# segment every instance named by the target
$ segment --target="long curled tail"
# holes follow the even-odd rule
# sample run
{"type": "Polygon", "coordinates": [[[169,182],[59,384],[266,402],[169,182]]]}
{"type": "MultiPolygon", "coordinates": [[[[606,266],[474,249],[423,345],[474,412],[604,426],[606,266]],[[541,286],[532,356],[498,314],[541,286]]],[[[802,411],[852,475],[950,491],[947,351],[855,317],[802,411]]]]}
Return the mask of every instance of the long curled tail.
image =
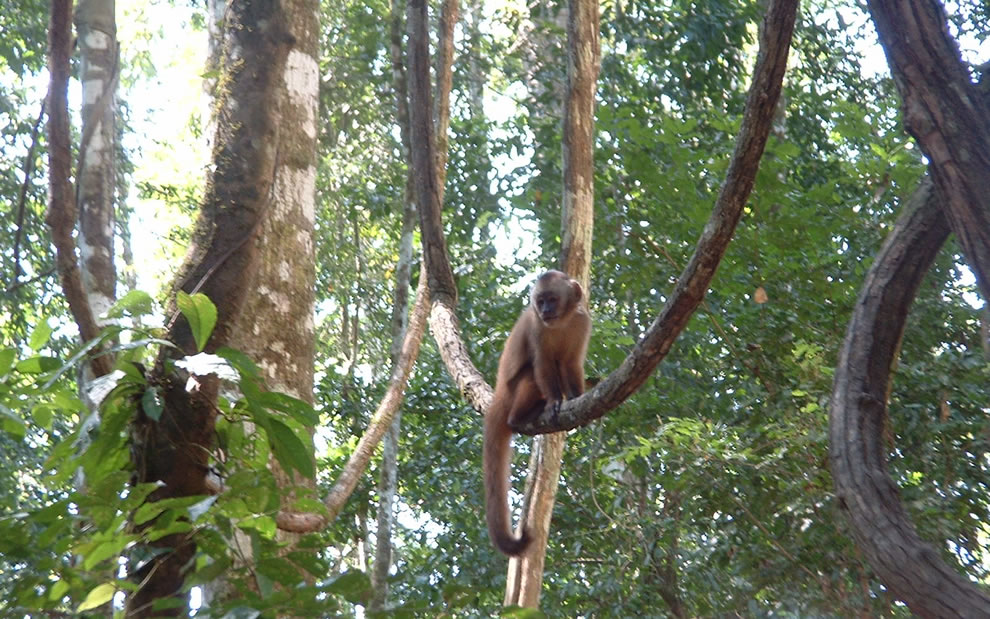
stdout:
{"type": "Polygon", "coordinates": [[[489,535],[492,542],[500,551],[509,556],[517,556],[525,551],[531,540],[527,530],[523,527],[521,536],[517,538],[513,535],[510,524],[510,515],[508,503],[508,495],[511,458],[511,431],[504,416],[493,410],[485,415],[484,426],[483,471],[485,486],[486,513],[489,535]]]}

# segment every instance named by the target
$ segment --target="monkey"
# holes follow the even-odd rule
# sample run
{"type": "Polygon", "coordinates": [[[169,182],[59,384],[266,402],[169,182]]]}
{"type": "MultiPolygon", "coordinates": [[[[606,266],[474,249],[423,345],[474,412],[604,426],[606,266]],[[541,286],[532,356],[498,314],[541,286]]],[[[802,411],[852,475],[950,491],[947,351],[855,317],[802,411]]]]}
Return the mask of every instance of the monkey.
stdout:
{"type": "Polygon", "coordinates": [[[549,270],[537,279],[531,292],[529,305],[520,315],[507,338],[499,361],[494,398],[484,418],[483,472],[488,531],[493,544],[506,555],[517,556],[525,551],[531,538],[524,524],[520,538],[516,538],[511,531],[508,496],[511,455],[511,437],[513,429],[546,409],[557,417],[563,397],[574,398],[584,393],[585,384],[583,367],[591,329],[591,322],[581,285],[561,271],[549,270]]]}

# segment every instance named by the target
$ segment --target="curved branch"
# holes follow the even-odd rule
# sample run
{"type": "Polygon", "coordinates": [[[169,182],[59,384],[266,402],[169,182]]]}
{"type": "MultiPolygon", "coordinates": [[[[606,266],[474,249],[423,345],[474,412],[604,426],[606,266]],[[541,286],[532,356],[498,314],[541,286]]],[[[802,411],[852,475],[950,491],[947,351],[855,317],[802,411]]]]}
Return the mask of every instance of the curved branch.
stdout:
{"type": "Polygon", "coordinates": [[[915,192],[885,242],[867,276],[849,326],[837,366],[830,409],[830,462],[840,505],[847,514],[859,546],[884,583],[918,615],[929,617],[961,616],[990,617],[990,597],[943,562],[936,550],[921,540],[902,507],[898,491],[887,470],[886,451],[882,439],[891,369],[898,352],[908,311],[920,283],[950,230],[938,203],[931,179],[926,178],[915,192]]]}
{"type": "MultiPolygon", "coordinates": [[[[414,179],[414,194],[419,208],[424,258],[426,264],[430,294],[434,304],[441,303],[452,307],[456,305],[457,293],[443,231],[440,212],[442,186],[437,166],[429,66],[429,37],[427,29],[427,0],[413,0],[408,3],[407,20],[409,35],[409,74],[411,161],[414,179]]],[[[445,114],[438,114],[442,119],[445,114]]]]}
{"type": "MultiPolygon", "coordinates": [[[[646,334],[618,369],[585,395],[564,404],[556,421],[544,413],[516,430],[526,434],[542,434],[583,426],[618,406],[642,385],[665,355],[701,301],[732,236],[752,187],[769,133],[780,92],[798,4],[796,0],[773,0],[768,8],[761,31],[760,51],[733,156],[713,211],[692,257],[681,276],[670,299],[646,334]]],[[[413,129],[412,138],[413,161],[421,219],[431,295],[434,299],[429,322],[444,362],[463,395],[476,410],[486,411],[493,391],[467,355],[455,311],[456,294],[445,245],[435,180],[428,172],[427,162],[433,160],[433,134],[427,111],[431,109],[429,89],[428,39],[425,28],[425,0],[413,0],[409,10],[410,55],[410,96],[413,129]]]]}
{"type": "MultiPolygon", "coordinates": [[[[445,365],[464,396],[476,410],[486,410],[494,393],[468,356],[455,311],[457,300],[456,288],[446,246],[441,217],[441,178],[444,171],[434,166],[436,161],[429,71],[429,38],[427,30],[427,9],[425,0],[412,0],[408,6],[407,20],[409,36],[409,83],[412,165],[415,189],[414,193],[420,213],[420,223],[429,291],[432,302],[429,318],[430,327],[445,365]]],[[[441,120],[448,117],[444,112],[437,115],[441,120]]],[[[445,56],[445,62],[453,57],[445,56]]]]}
{"type": "Polygon", "coordinates": [[[761,31],[760,51],[732,159],[712,213],[699,240],[695,251],[681,275],[670,298],[647,332],[619,368],[584,395],[562,406],[557,424],[548,413],[543,413],[516,431],[527,434],[536,434],[569,429],[585,425],[617,407],[643,384],[666,354],[702,300],[730,241],[752,188],[768,136],[781,89],[798,4],[796,0],[773,0],[768,8],[761,31]]]}
{"type": "Polygon", "coordinates": [[[276,517],[276,524],[281,530],[299,533],[313,532],[325,526],[336,518],[353,492],[361,476],[367,468],[375,449],[390,426],[395,413],[402,401],[412,368],[418,356],[426,322],[427,307],[429,300],[425,274],[421,271],[415,302],[407,331],[404,338],[401,351],[391,377],[389,386],[369,424],[368,429],[362,437],[324,502],[328,512],[326,517],[312,513],[280,512],[276,517]]]}
{"type": "Polygon", "coordinates": [[[984,297],[990,300],[990,192],[986,191],[990,168],[990,101],[972,81],[968,67],[963,63],[957,43],[950,36],[944,6],[936,0],[869,0],[868,5],[896,85],[901,96],[905,125],[930,161],[929,168],[934,183],[941,195],[941,205],[973,271],[984,297]]]}

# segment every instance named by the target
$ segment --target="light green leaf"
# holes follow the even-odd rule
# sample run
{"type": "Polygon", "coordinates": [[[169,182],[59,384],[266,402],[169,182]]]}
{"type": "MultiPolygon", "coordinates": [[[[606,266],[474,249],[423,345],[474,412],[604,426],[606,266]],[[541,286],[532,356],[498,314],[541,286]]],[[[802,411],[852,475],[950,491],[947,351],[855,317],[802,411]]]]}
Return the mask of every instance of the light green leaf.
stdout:
{"type": "Polygon", "coordinates": [[[109,602],[113,597],[117,587],[112,583],[103,583],[90,591],[86,598],[77,608],[76,612],[80,612],[93,609],[109,602]]]}
{"type": "Polygon", "coordinates": [[[146,292],[139,290],[131,290],[116,302],[107,312],[107,317],[112,318],[119,318],[125,314],[138,315],[143,315],[150,314],[153,310],[154,303],[152,297],[146,292]]]}
{"type": "Polygon", "coordinates": [[[54,415],[54,411],[52,407],[46,404],[40,404],[33,407],[32,412],[32,416],[36,425],[46,430],[50,430],[54,415]]]}
{"type": "Polygon", "coordinates": [[[52,327],[49,325],[47,320],[43,320],[36,326],[29,339],[29,346],[32,351],[37,352],[41,350],[49,341],[52,333],[52,327]]]}
{"type": "Polygon", "coordinates": [[[0,403],[0,427],[7,433],[21,439],[26,436],[26,427],[22,419],[11,410],[0,403]]]}
{"type": "Polygon", "coordinates": [[[10,370],[16,357],[16,351],[12,348],[7,348],[3,349],[0,349],[0,377],[5,376],[10,370]]]}
{"type": "Polygon", "coordinates": [[[197,346],[197,351],[203,350],[215,326],[217,318],[217,311],[215,306],[209,298],[200,293],[191,296],[180,290],[177,296],[177,306],[188,322],[197,346]]]}
{"type": "Polygon", "coordinates": [[[45,356],[35,356],[19,361],[15,366],[18,371],[27,374],[39,374],[56,369],[60,366],[60,362],[58,358],[45,356]]]}
{"type": "Polygon", "coordinates": [[[49,600],[55,601],[60,599],[70,590],[70,583],[66,580],[58,580],[52,587],[49,593],[49,600]]]}

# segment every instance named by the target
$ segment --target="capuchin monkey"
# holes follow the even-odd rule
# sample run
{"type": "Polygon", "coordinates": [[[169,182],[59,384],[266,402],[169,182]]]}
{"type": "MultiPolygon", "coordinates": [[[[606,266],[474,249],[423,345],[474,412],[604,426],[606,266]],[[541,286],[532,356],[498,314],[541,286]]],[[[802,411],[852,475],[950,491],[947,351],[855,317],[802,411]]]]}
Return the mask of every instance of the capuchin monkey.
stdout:
{"type": "Polygon", "coordinates": [[[499,363],[494,398],[484,420],[483,472],[486,489],[486,507],[489,535],[494,545],[502,552],[511,556],[523,554],[531,539],[524,524],[519,539],[511,531],[508,501],[512,429],[547,409],[556,417],[563,397],[574,398],[584,393],[585,386],[583,366],[591,329],[591,322],[580,284],[559,271],[549,270],[537,279],[532,291],[530,305],[522,312],[505,343],[499,363]]]}

